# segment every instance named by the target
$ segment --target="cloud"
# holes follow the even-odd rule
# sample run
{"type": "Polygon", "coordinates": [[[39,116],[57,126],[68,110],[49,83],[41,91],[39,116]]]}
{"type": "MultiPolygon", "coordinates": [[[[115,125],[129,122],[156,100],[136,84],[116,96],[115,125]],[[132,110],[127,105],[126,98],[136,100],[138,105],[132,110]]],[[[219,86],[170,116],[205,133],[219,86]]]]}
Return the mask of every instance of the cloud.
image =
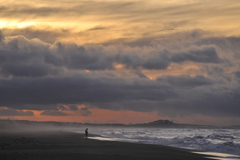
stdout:
{"type": "Polygon", "coordinates": [[[155,111],[164,117],[190,116],[195,115],[226,117],[239,117],[240,81],[239,65],[240,57],[240,42],[238,20],[240,1],[230,3],[226,0],[222,0],[217,3],[213,1],[192,1],[180,0],[173,3],[152,0],[146,1],[103,1],[99,0],[85,1],[68,0],[48,1],[38,1],[24,0],[17,3],[6,1],[1,6],[0,16],[4,18],[0,20],[2,30],[0,34],[0,104],[2,113],[10,112],[14,115],[34,114],[24,110],[36,110],[41,111],[43,115],[65,116],[68,112],[74,115],[91,116],[91,108],[96,108],[112,110],[129,110],[143,112],[155,111]],[[76,106],[88,106],[81,109],[76,106]]]}
{"type": "Polygon", "coordinates": [[[106,29],[106,27],[100,26],[96,26],[88,30],[91,31],[98,30],[102,30],[106,29]]]}
{"type": "Polygon", "coordinates": [[[199,50],[192,50],[187,53],[182,53],[176,54],[170,58],[174,62],[179,63],[187,61],[189,61],[201,63],[219,63],[223,61],[219,58],[219,57],[217,53],[215,48],[213,47],[204,47],[203,49],[199,50]]]}
{"type": "Polygon", "coordinates": [[[138,80],[138,84],[135,84],[134,80],[132,81],[127,81],[123,78],[102,78],[88,77],[80,74],[68,77],[53,77],[33,79],[31,78],[28,79],[24,78],[16,78],[9,80],[0,80],[0,88],[1,92],[0,95],[3,99],[0,103],[0,105],[33,104],[38,104],[38,105],[59,103],[63,104],[101,102],[113,101],[117,102],[123,99],[135,100],[139,99],[152,100],[162,100],[170,98],[175,96],[174,92],[172,91],[170,87],[159,85],[149,80],[142,80],[142,82],[138,80]],[[144,93],[142,92],[144,89],[144,93]]]}
{"type": "Polygon", "coordinates": [[[59,70],[51,68],[51,66],[40,64],[20,64],[22,65],[16,64],[7,64],[2,66],[2,74],[8,76],[10,75],[18,77],[40,77],[50,75],[58,74],[59,70]]]}
{"type": "Polygon", "coordinates": [[[169,66],[171,62],[167,54],[168,53],[163,53],[166,52],[168,52],[164,50],[163,52],[162,50],[163,54],[160,52],[159,51],[159,55],[157,55],[148,59],[143,65],[143,68],[148,69],[165,69],[169,66]]]}
{"type": "Polygon", "coordinates": [[[34,116],[34,113],[31,111],[25,111],[19,110],[8,108],[0,108],[0,116],[34,116]]]}
{"type": "MultiPolygon", "coordinates": [[[[238,105],[240,102],[239,100],[240,96],[239,92],[239,88],[236,89],[236,90],[220,94],[214,93],[215,92],[202,94],[198,93],[190,93],[193,95],[187,94],[186,98],[181,101],[177,103],[173,103],[170,105],[168,105],[169,109],[163,109],[161,110],[163,113],[173,117],[180,116],[192,115],[192,113],[196,113],[196,114],[209,116],[216,117],[240,117],[238,105]],[[233,94],[230,97],[229,94],[233,94]]],[[[220,92],[220,89],[217,91],[220,92]]],[[[200,91],[195,91],[198,92],[200,91]]]]}
{"type": "Polygon", "coordinates": [[[3,41],[5,36],[3,34],[1,30],[0,31],[0,43],[3,41]]]}
{"type": "Polygon", "coordinates": [[[52,116],[68,116],[69,114],[59,111],[46,110],[42,112],[41,111],[41,115],[52,116]]]}
{"type": "Polygon", "coordinates": [[[234,75],[238,78],[240,78],[240,71],[236,71],[238,72],[234,72],[234,75]]]}
{"type": "Polygon", "coordinates": [[[215,82],[212,80],[205,77],[201,75],[197,75],[194,77],[192,77],[188,75],[182,75],[180,76],[172,76],[158,77],[157,80],[158,81],[162,83],[166,83],[165,82],[171,85],[179,87],[195,87],[207,85],[213,85],[215,82]]]}
{"type": "Polygon", "coordinates": [[[17,102],[19,103],[10,103],[6,106],[8,106],[12,108],[16,108],[24,110],[39,110],[37,111],[46,110],[54,110],[56,111],[61,110],[61,106],[59,109],[58,105],[59,107],[59,103],[52,104],[46,103],[39,104],[35,103],[21,103],[17,102]]]}
{"type": "Polygon", "coordinates": [[[120,39],[135,40],[141,37],[148,39],[150,37],[162,37],[169,34],[200,29],[207,32],[214,30],[216,34],[238,35],[238,29],[234,19],[238,19],[238,14],[239,2],[234,1],[234,8],[228,1],[224,0],[217,4],[211,1],[204,3],[197,1],[187,2],[183,0],[172,3],[167,3],[163,1],[137,1],[133,0],[127,1],[101,1],[97,0],[89,1],[74,1],[68,2],[60,0],[55,3],[51,3],[47,1],[34,2],[27,0],[16,3],[7,2],[1,5],[1,11],[0,16],[4,18],[1,23],[4,28],[4,33],[9,36],[13,36],[22,35],[30,39],[37,38],[50,43],[54,43],[54,41],[63,41],[74,42],[79,44],[96,43],[103,43],[109,41],[115,41],[120,39]],[[222,22],[229,22],[225,25],[222,25],[222,22]],[[214,21],[211,19],[219,19],[214,21]]]}
{"type": "Polygon", "coordinates": [[[67,109],[65,106],[60,104],[59,106],[58,104],[58,109],[61,111],[66,111],[67,109]]]}
{"type": "Polygon", "coordinates": [[[139,70],[135,71],[132,72],[138,76],[140,77],[138,78],[149,78],[139,70]]]}
{"type": "Polygon", "coordinates": [[[64,37],[73,37],[76,35],[81,34],[78,32],[73,32],[68,28],[59,28],[57,29],[51,26],[44,26],[40,27],[34,26],[26,26],[28,27],[16,28],[3,28],[2,31],[3,32],[5,36],[16,36],[21,35],[29,39],[32,39],[37,38],[45,42],[52,43],[64,37]]]}
{"type": "Polygon", "coordinates": [[[74,105],[70,105],[69,108],[71,111],[77,111],[78,109],[78,107],[74,105]]]}
{"type": "Polygon", "coordinates": [[[181,27],[186,24],[189,23],[188,21],[184,20],[180,21],[176,21],[170,22],[165,24],[163,30],[175,30],[176,28],[181,26],[181,27]]]}
{"type": "Polygon", "coordinates": [[[165,49],[159,51],[153,48],[149,49],[134,48],[128,47],[124,49],[119,46],[114,47],[106,47],[98,45],[94,46],[78,46],[74,44],[67,44],[57,43],[51,46],[48,45],[36,40],[31,41],[23,37],[16,37],[8,40],[4,48],[0,54],[1,61],[0,59],[1,74],[6,76],[27,77],[41,77],[51,75],[57,75],[62,73],[65,68],[72,70],[113,70],[115,63],[124,65],[128,69],[147,69],[151,70],[158,69],[166,69],[171,63],[171,61],[178,63],[189,61],[207,63],[218,63],[223,61],[218,56],[214,48],[210,47],[204,47],[203,49],[195,50],[191,50],[186,53],[179,53],[175,54],[165,49]]]}
{"type": "Polygon", "coordinates": [[[89,109],[85,107],[86,108],[82,108],[78,111],[80,111],[80,115],[83,116],[87,117],[92,115],[91,111],[87,110],[89,109]]]}
{"type": "Polygon", "coordinates": [[[187,115],[199,114],[217,116],[238,116],[239,81],[231,76],[238,76],[237,72],[232,72],[239,70],[238,66],[240,57],[237,56],[239,47],[237,38],[202,38],[201,32],[194,31],[192,32],[175,34],[155,39],[141,40],[131,43],[93,44],[81,45],[58,42],[52,44],[41,41],[37,39],[28,39],[22,36],[7,37],[0,43],[0,106],[22,110],[26,109],[31,110],[41,110],[43,115],[68,115],[63,111],[72,111],[84,116],[90,116],[90,109],[95,107],[113,110],[130,110],[143,112],[156,111],[163,113],[168,116],[187,115]],[[76,110],[78,105],[86,105],[88,108],[76,110]],[[157,80],[153,79],[151,74],[156,74],[157,80]],[[122,65],[120,69],[114,65],[122,65]],[[231,104],[231,111],[227,108],[231,104]]]}

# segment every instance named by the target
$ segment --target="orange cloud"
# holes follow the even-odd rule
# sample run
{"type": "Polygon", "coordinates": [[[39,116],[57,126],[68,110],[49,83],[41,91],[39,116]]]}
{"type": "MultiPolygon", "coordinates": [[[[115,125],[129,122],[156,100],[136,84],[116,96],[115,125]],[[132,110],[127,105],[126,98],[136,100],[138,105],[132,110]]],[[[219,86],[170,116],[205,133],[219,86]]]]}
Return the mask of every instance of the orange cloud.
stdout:
{"type": "MultiPolygon", "coordinates": [[[[91,111],[92,115],[87,117],[82,116],[75,114],[76,115],[64,116],[51,116],[41,115],[42,111],[33,111],[35,116],[28,117],[26,116],[13,116],[13,118],[21,120],[43,121],[53,121],[72,122],[89,122],[93,123],[95,122],[104,123],[114,121],[120,123],[126,124],[133,123],[144,123],[152,121],[159,119],[157,112],[146,112],[124,111],[114,111],[103,109],[99,109],[96,108],[88,110],[91,111]]],[[[67,113],[73,113],[72,111],[68,111],[67,113]]]]}

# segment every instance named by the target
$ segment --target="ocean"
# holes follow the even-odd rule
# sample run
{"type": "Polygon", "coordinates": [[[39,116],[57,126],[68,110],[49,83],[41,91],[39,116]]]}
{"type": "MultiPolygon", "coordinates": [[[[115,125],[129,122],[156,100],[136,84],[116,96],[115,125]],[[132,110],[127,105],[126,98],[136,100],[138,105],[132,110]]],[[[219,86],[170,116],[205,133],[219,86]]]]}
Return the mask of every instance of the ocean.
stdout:
{"type": "Polygon", "coordinates": [[[240,159],[240,129],[199,129],[183,128],[185,129],[177,128],[118,128],[107,128],[97,127],[95,128],[89,128],[89,133],[94,134],[101,135],[101,137],[90,137],[90,138],[102,140],[121,141],[149,144],[162,145],[188,149],[195,150],[203,152],[209,152],[231,154],[225,157],[229,159],[240,159]]]}

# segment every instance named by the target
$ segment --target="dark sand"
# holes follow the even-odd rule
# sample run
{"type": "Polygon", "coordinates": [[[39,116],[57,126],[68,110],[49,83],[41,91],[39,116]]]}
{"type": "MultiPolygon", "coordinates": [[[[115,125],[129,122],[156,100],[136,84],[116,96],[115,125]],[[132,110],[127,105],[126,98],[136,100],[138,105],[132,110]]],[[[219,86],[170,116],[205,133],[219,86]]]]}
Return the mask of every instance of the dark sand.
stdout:
{"type": "Polygon", "coordinates": [[[19,160],[23,159],[36,160],[40,159],[49,160],[72,160],[76,159],[81,160],[125,160],[155,160],[153,159],[162,160],[204,160],[203,155],[194,154],[187,150],[177,148],[155,145],[138,144],[122,142],[104,141],[94,140],[85,138],[84,135],[70,132],[52,131],[50,132],[44,131],[42,132],[30,132],[10,133],[8,132],[0,133],[0,160],[19,160]]]}

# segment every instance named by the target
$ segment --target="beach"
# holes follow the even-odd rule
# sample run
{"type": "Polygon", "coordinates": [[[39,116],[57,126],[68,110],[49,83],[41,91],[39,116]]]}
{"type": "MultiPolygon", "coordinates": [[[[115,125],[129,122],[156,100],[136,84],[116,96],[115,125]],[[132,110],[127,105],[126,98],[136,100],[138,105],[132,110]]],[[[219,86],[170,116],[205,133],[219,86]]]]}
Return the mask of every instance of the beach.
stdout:
{"type": "MultiPolygon", "coordinates": [[[[48,159],[55,160],[69,160],[80,159],[97,160],[95,159],[104,160],[108,159],[125,160],[135,160],[133,159],[144,160],[148,159],[152,160],[156,159],[171,160],[186,160],[190,159],[197,160],[204,160],[206,156],[199,154],[195,154],[188,150],[165,146],[133,143],[122,142],[108,141],[102,141],[91,139],[86,139],[84,134],[57,130],[55,131],[25,131],[13,132],[9,131],[0,133],[0,159],[9,160],[18,160],[25,159],[38,160],[42,159],[46,160],[48,159]]],[[[93,137],[97,135],[90,135],[88,137],[93,137]]]]}

